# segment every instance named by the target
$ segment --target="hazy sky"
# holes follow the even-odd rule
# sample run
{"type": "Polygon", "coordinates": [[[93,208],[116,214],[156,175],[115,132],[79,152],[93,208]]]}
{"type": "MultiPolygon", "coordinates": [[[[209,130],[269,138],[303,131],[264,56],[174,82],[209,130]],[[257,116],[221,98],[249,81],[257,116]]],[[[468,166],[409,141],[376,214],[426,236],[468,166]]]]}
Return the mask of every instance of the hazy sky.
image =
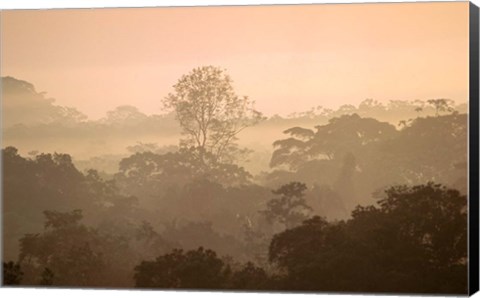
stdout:
{"type": "Polygon", "coordinates": [[[160,112],[160,100],[169,93],[179,77],[197,66],[214,65],[224,67],[232,77],[237,94],[246,95],[257,101],[257,108],[268,115],[278,113],[283,115],[321,105],[333,108],[346,103],[356,104],[367,98],[379,100],[449,98],[462,102],[468,100],[468,2],[448,3],[424,3],[333,5],[164,8],[1,11],[2,54],[1,74],[29,81],[35,85],[38,91],[45,91],[60,104],[75,107],[93,118],[102,117],[106,111],[123,104],[134,105],[147,114],[160,112]]]}

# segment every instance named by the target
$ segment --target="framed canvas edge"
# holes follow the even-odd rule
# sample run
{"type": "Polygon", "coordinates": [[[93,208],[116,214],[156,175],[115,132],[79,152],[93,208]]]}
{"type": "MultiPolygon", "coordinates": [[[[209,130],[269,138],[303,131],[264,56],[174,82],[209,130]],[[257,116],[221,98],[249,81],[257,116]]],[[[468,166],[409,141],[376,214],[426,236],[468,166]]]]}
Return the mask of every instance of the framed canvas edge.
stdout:
{"type": "Polygon", "coordinates": [[[469,58],[470,62],[469,85],[469,148],[470,152],[469,157],[469,251],[468,257],[469,266],[469,295],[472,295],[479,290],[479,9],[474,3],[469,2],[469,58]]]}
{"type": "MultiPolygon", "coordinates": [[[[480,108],[479,97],[479,7],[469,0],[469,7],[469,124],[469,132],[468,177],[469,181],[468,210],[468,234],[469,238],[468,245],[468,296],[473,295],[479,291],[479,266],[480,262],[479,253],[480,248],[479,244],[480,222],[479,206],[480,194],[479,189],[480,180],[479,171],[480,167],[479,158],[479,112],[480,108]]],[[[251,4],[228,4],[210,5],[206,4],[190,5],[173,5],[165,6],[157,4],[150,6],[146,5],[142,6],[91,7],[97,9],[104,9],[155,8],[211,7],[259,6],[304,5],[356,5],[365,4],[426,3],[461,2],[468,2],[460,0],[438,0],[422,1],[408,0],[404,1],[398,0],[350,2],[348,1],[332,2],[327,0],[317,2],[279,3],[251,4]]],[[[210,293],[271,294],[300,294],[329,295],[356,295],[414,296],[428,297],[429,295],[414,293],[404,294],[369,292],[362,293],[354,292],[289,292],[277,291],[273,292],[251,291],[246,292],[213,290],[214,291],[188,290],[176,289],[172,292],[188,292],[192,293],[199,292],[210,293]]],[[[54,7],[50,8],[21,8],[12,10],[62,10],[91,9],[80,7],[54,7]]],[[[0,155],[0,191],[3,191],[3,159],[0,155]]],[[[0,227],[4,228],[3,221],[3,195],[0,204],[0,227]]],[[[2,273],[0,269],[0,288],[9,288],[2,284],[2,273]]],[[[164,289],[155,289],[154,292],[160,293],[171,292],[164,289]]],[[[0,254],[3,254],[3,239],[0,239],[0,254]]],[[[2,11],[8,11],[13,9],[7,8],[0,8],[0,21],[2,11]]],[[[135,289],[125,289],[131,293],[142,292],[135,289]]],[[[3,147],[3,130],[0,134],[0,143],[3,147]]],[[[102,290],[101,288],[80,288],[90,290],[102,290]]],[[[118,288],[104,288],[103,290],[118,290],[118,288]]],[[[71,287],[63,288],[56,289],[76,289],[71,287]]],[[[0,130],[4,127],[0,121],[0,130]]],[[[0,95],[0,107],[2,104],[2,99],[0,95]]]]}

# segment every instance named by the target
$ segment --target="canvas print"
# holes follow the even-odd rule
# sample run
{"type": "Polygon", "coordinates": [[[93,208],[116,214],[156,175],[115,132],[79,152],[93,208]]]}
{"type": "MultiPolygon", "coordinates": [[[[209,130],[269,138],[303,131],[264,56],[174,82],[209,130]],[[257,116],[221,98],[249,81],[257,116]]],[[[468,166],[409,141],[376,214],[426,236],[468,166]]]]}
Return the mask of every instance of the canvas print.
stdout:
{"type": "Polygon", "coordinates": [[[469,20],[471,5],[467,2],[181,7],[96,9],[8,10],[1,11],[2,183],[2,286],[288,292],[464,294],[468,293],[468,218],[469,20]]]}

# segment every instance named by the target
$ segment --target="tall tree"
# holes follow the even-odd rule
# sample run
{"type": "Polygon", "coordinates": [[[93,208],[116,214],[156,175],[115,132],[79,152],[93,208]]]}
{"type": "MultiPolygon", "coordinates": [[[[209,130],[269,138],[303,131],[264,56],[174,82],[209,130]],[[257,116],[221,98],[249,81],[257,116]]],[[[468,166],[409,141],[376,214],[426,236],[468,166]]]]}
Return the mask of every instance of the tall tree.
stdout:
{"type": "Polygon", "coordinates": [[[181,142],[181,146],[196,147],[201,157],[204,152],[209,152],[221,160],[232,159],[232,153],[238,149],[235,143],[237,134],[244,129],[257,123],[262,119],[261,113],[254,109],[254,102],[245,96],[241,97],[235,94],[230,77],[220,68],[212,66],[194,68],[189,74],[182,76],[174,87],[174,92],[169,94],[164,100],[165,107],[174,110],[182,128],[185,138],[181,142]]]}

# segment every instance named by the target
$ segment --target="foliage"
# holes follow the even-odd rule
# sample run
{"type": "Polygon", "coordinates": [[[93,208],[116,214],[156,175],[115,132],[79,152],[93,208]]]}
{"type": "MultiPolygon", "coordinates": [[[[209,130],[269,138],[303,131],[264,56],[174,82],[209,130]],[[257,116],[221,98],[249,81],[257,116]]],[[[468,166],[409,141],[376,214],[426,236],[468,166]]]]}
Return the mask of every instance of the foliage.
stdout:
{"type": "Polygon", "coordinates": [[[183,149],[177,152],[171,152],[163,154],[156,154],[151,152],[137,153],[127,158],[123,159],[120,163],[120,172],[114,177],[121,187],[127,192],[143,198],[153,196],[157,197],[163,195],[165,190],[172,186],[182,186],[196,179],[208,179],[212,181],[217,181],[223,184],[228,185],[243,184],[248,183],[250,177],[249,173],[242,168],[232,164],[223,164],[211,159],[209,154],[205,154],[203,163],[198,159],[197,155],[191,153],[192,150],[183,149]]]}
{"type": "Polygon", "coordinates": [[[449,99],[429,99],[431,100],[427,100],[427,103],[434,107],[435,111],[435,115],[438,116],[440,112],[453,112],[454,110],[452,106],[453,105],[453,101],[449,99]]]}
{"type": "MultiPolygon", "coordinates": [[[[296,127],[286,131],[293,137],[275,142],[276,149],[272,155],[271,164],[276,169],[262,178],[267,186],[276,187],[290,181],[298,181],[311,185],[320,185],[324,187],[330,187],[343,203],[338,205],[343,206],[350,212],[356,204],[372,204],[371,193],[384,189],[389,185],[398,183],[421,184],[430,181],[440,182],[466,192],[467,184],[465,169],[459,166],[467,161],[467,114],[451,113],[453,114],[425,117],[418,117],[409,121],[399,130],[391,125],[353,115],[332,119],[329,124],[317,127],[317,132],[296,127]]],[[[330,212],[320,213],[326,215],[333,214],[330,212]]]]}
{"type": "Polygon", "coordinates": [[[225,163],[220,163],[209,154],[205,154],[203,161],[199,159],[195,149],[181,149],[180,151],[161,154],[157,154],[150,152],[137,153],[121,161],[119,167],[120,168],[116,178],[121,183],[128,183],[127,187],[141,187],[147,189],[153,183],[159,187],[166,184],[184,184],[189,181],[199,178],[204,178],[219,182],[226,185],[235,185],[248,183],[251,177],[249,173],[237,165],[225,163]]]}
{"type": "Polygon", "coordinates": [[[185,252],[179,249],[175,249],[170,253],[156,258],[155,261],[144,261],[135,267],[135,283],[136,287],[149,288],[173,288],[196,289],[219,289],[223,288],[229,273],[229,269],[224,264],[214,251],[201,247],[196,250],[192,250],[185,252]]]}
{"type": "MultiPolygon", "coordinates": [[[[412,184],[425,183],[429,181],[441,182],[453,185],[461,174],[456,165],[467,161],[467,114],[451,114],[436,117],[416,118],[408,126],[401,130],[396,138],[384,142],[380,148],[381,160],[375,159],[369,162],[371,170],[368,174],[378,170],[378,166],[373,169],[374,165],[379,162],[383,165],[385,169],[390,169],[389,177],[394,181],[412,184]]],[[[466,179],[463,186],[457,185],[458,189],[466,191],[466,179]]]]}
{"type": "Polygon", "coordinates": [[[231,278],[231,289],[254,290],[260,290],[268,288],[269,282],[269,277],[263,268],[255,266],[252,262],[248,262],[244,264],[240,270],[234,272],[231,278]]]}
{"type": "Polygon", "coordinates": [[[3,264],[4,284],[15,285],[129,287],[135,282],[141,287],[265,290],[399,292],[464,294],[467,286],[467,149],[467,105],[455,106],[449,99],[433,99],[426,101],[393,101],[383,104],[369,98],[357,106],[344,105],[335,110],[320,107],[284,118],[277,115],[258,125],[247,138],[238,132],[262,119],[249,99],[235,95],[232,81],[223,70],[208,66],[195,69],[180,79],[164,102],[173,112],[163,115],[146,115],[133,106],[120,106],[98,121],[86,121],[83,115],[74,109],[59,106],[27,82],[2,77],[6,119],[6,140],[29,154],[22,156],[14,146],[2,149],[3,185],[4,260],[19,260],[3,264]],[[234,164],[242,152],[236,144],[258,141],[257,156],[251,162],[260,170],[268,163],[269,149],[258,149],[281,135],[282,129],[288,136],[275,142],[270,162],[272,169],[255,177],[242,167],[249,163],[234,164]],[[79,170],[78,152],[91,152],[107,147],[110,154],[94,157],[79,170]],[[185,134],[179,146],[157,146],[158,136],[175,138],[180,130],[175,115],[185,134]],[[72,154],[49,153],[69,145],[72,154]],[[101,167],[108,163],[109,174],[90,169],[101,167]],[[51,142],[53,138],[69,142],[51,142]]]}
{"type": "Polygon", "coordinates": [[[24,235],[20,240],[20,249],[19,260],[25,272],[24,284],[29,285],[57,286],[122,287],[132,286],[131,270],[138,261],[169,250],[172,248],[146,221],[131,233],[121,225],[117,225],[112,229],[107,229],[102,226],[106,223],[99,224],[98,228],[92,228],[80,223],[83,216],[81,210],[74,210],[69,212],[45,211],[45,230],[41,233],[24,235]]]}
{"type": "Polygon", "coordinates": [[[106,280],[106,264],[103,254],[107,252],[102,246],[103,239],[98,232],[79,224],[82,217],[81,210],[75,210],[68,213],[62,213],[50,211],[45,211],[46,220],[45,225],[45,232],[42,234],[26,234],[20,241],[20,251],[19,260],[24,267],[29,268],[30,277],[30,282],[34,283],[35,275],[39,276],[42,269],[45,269],[41,275],[40,285],[48,282],[58,286],[71,286],[75,285],[82,286],[103,285],[106,280]],[[44,268],[49,268],[48,271],[44,268]]]}
{"type": "Polygon", "coordinates": [[[366,150],[376,143],[394,136],[397,132],[393,125],[370,118],[362,118],[356,114],[352,114],[330,119],[328,124],[316,126],[316,131],[296,127],[283,131],[292,137],[282,140],[276,141],[274,145],[276,149],[272,155],[270,165],[274,167],[282,165],[286,165],[293,169],[297,169],[300,165],[313,159],[324,159],[331,160],[341,158],[347,153],[352,152],[361,152],[366,150]]]}
{"type": "MultiPolygon", "coordinates": [[[[38,154],[31,158],[25,158],[19,155],[17,149],[13,147],[8,147],[2,150],[4,175],[3,179],[4,218],[5,230],[4,239],[4,251],[7,258],[14,258],[18,252],[18,239],[27,233],[40,233],[44,220],[44,215],[40,210],[51,210],[46,212],[48,228],[56,228],[52,225],[63,225],[65,220],[70,222],[71,218],[62,218],[70,216],[78,218],[79,214],[66,215],[64,211],[78,209],[83,210],[86,222],[98,224],[108,222],[119,222],[121,218],[124,223],[137,216],[136,198],[121,195],[113,180],[103,180],[95,170],[91,170],[84,174],[76,169],[69,155],[65,154],[38,154]]],[[[121,226],[117,225],[117,232],[121,226]]]]}
{"type": "Polygon", "coordinates": [[[283,225],[287,228],[291,228],[300,223],[308,217],[308,213],[313,209],[305,203],[304,192],[307,188],[305,184],[297,182],[292,182],[282,186],[276,190],[272,191],[273,194],[280,196],[279,198],[274,198],[267,203],[267,209],[262,211],[261,211],[266,217],[269,222],[277,222],[283,225]]]}
{"type": "Polygon", "coordinates": [[[223,289],[246,290],[262,290],[271,288],[270,278],[264,270],[250,262],[238,266],[238,270],[233,270],[228,263],[228,258],[221,259],[214,251],[200,247],[199,248],[186,251],[179,249],[175,249],[169,253],[158,257],[153,261],[144,261],[135,267],[135,274],[134,276],[136,287],[143,288],[165,288],[198,289],[223,289]]]}
{"type": "MultiPolygon", "coordinates": [[[[159,257],[154,261],[145,261],[136,267],[135,281],[138,287],[162,288],[233,289],[262,290],[374,292],[396,293],[465,294],[467,290],[467,228],[466,197],[457,191],[438,184],[430,183],[416,186],[396,186],[389,188],[377,206],[357,207],[349,220],[329,222],[317,215],[305,221],[300,225],[286,230],[274,236],[269,246],[269,261],[279,269],[270,273],[250,262],[232,267],[217,256],[215,252],[201,248],[185,252],[177,250],[159,257]]],[[[284,195],[298,194],[303,188],[297,183],[281,190],[284,195]]]]}
{"type": "Polygon", "coordinates": [[[54,278],[55,276],[53,272],[48,268],[45,268],[43,272],[42,271],[41,279],[39,283],[40,285],[45,286],[52,286],[54,282],[54,278]]]}
{"type": "Polygon", "coordinates": [[[403,186],[393,187],[386,191],[385,198],[379,201],[379,206],[358,207],[352,214],[352,218],[347,221],[335,222],[330,223],[319,217],[313,217],[299,226],[276,235],[270,244],[269,258],[285,272],[284,280],[289,289],[300,290],[368,292],[442,293],[465,294],[467,290],[467,229],[466,198],[457,191],[437,184],[430,183],[411,187],[403,186]]]}
{"type": "Polygon", "coordinates": [[[182,76],[174,87],[174,93],[169,94],[164,101],[165,107],[175,109],[177,119],[180,123],[185,137],[181,142],[181,146],[198,148],[200,157],[207,152],[221,161],[229,160],[233,158],[232,154],[237,150],[235,142],[237,134],[245,128],[254,125],[263,118],[258,111],[254,110],[253,103],[248,97],[240,97],[235,94],[230,77],[220,68],[209,66],[194,68],[188,75],[182,76]]]}
{"type": "Polygon", "coordinates": [[[2,273],[3,279],[3,285],[11,286],[14,285],[20,285],[23,275],[20,264],[19,263],[15,263],[12,261],[8,261],[10,262],[3,262],[3,275],[2,273]]]}

